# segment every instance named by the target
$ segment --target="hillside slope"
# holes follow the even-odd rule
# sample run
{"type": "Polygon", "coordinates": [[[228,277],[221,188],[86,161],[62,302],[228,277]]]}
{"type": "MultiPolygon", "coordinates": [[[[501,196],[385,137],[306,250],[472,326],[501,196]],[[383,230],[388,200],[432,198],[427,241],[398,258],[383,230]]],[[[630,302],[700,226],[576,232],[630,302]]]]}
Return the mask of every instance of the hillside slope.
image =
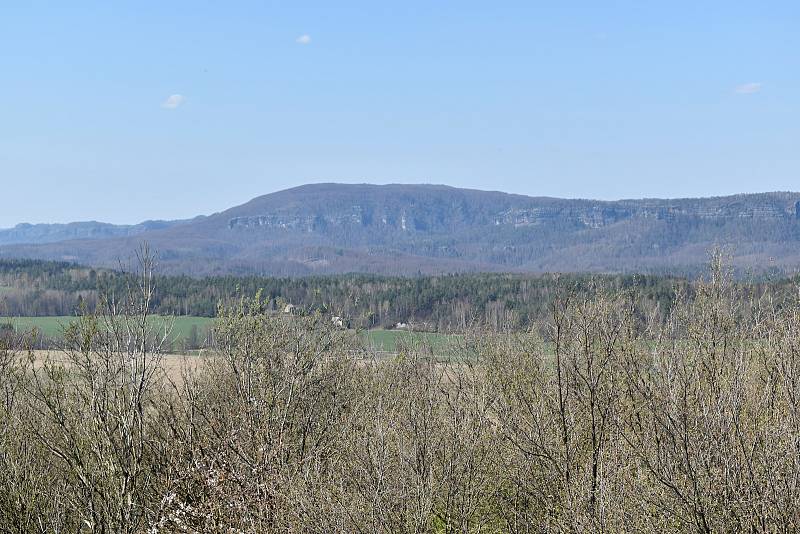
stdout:
{"type": "Polygon", "coordinates": [[[707,251],[718,244],[732,247],[737,266],[759,270],[772,266],[792,270],[800,263],[800,193],[770,193],[697,199],[594,201],[532,197],[431,185],[367,185],[313,184],[269,194],[211,216],[125,236],[0,247],[0,257],[25,257],[76,261],[96,265],[115,265],[129,256],[144,239],[159,251],[161,270],[196,275],[218,273],[246,273],[290,275],[360,271],[387,274],[406,274],[465,271],[687,271],[695,268],[707,260],[707,251]]]}

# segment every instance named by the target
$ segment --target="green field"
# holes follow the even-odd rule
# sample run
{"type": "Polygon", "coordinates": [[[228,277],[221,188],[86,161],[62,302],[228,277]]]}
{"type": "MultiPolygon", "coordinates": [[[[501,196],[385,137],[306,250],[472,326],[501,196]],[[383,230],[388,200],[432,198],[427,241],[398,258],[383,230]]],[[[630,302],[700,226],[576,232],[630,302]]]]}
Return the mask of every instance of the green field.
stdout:
{"type": "MultiPolygon", "coordinates": [[[[411,332],[403,330],[387,330],[377,329],[361,333],[367,345],[379,351],[394,352],[404,343],[411,346],[418,345],[427,345],[434,349],[444,349],[455,339],[453,335],[427,332],[411,332]]],[[[64,329],[78,318],[72,316],[56,316],[52,317],[20,317],[8,318],[0,317],[0,323],[10,322],[18,332],[27,332],[35,329],[42,335],[48,338],[56,338],[60,337],[64,329]]],[[[159,326],[162,321],[172,323],[172,339],[179,343],[188,337],[194,325],[197,329],[197,334],[201,341],[205,337],[205,333],[213,324],[214,318],[188,316],[164,317],[156,315],[151,317],[154,326],[159,326]]]]}
{"type": "Polygon", "coordinates": [[[405,343],[412,346],[417,345],[428,345],[433,349],[443,349],[457,337],[450,334],[446,334],[426,332],[411,332],[403,330],[379,330],[371,330],[364,333],[366,339],[368,343],[377,350],[382,351],[395,352],[400,344],[405,343]]]}
{"type": "MultiPolygon", "coordinates": [[[[54,317],[26,317],[0,318],[0,322],[10,322],[17,331],[24,332],[36,329],[45,337],[59,337],[67,326],[78,318],[71,316],[56,316],[54,317]]],[[[197,335],[202,337],[206,329],[211,326],[213,319],[202,317],[170,317],[152,316],[151,320],[155,326],[159,326],[163,322],[172,325],[172,336],[174,340],[179,341],[185,339],[189,336],[193,326],[197,326],[197,335]]]]}

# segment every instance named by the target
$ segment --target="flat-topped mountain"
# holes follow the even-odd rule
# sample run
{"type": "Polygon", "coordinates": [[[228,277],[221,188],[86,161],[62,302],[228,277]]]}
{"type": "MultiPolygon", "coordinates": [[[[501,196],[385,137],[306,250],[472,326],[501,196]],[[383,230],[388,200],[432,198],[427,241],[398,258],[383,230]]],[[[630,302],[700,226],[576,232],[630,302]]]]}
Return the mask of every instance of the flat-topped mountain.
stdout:
{"type": "Polygon", "coordinates": [[[775,267],[792,270],[800,264],[800,193],[770,193],[694,199],[656,199],[605,201],[556,199],[429,185],[371,185],[313,184],[265,195],[217,214],[188,221],[162,222],[158,227],[114,227],[88,235],[68,235],[68,239],[44,244],[29,232],[30,243],[0,246],[0,256],[67,260],[98,265],[114,265],[130,256],[139,243],[146,240],[158,251],[162,270],[197,275],[215,273],[301,274],[361,271],[398,274],[467,271],[683,271],[695,269],[707,260],[708,249],[719,245],[731,247],[737,266],[758,270],[775,267]]]}

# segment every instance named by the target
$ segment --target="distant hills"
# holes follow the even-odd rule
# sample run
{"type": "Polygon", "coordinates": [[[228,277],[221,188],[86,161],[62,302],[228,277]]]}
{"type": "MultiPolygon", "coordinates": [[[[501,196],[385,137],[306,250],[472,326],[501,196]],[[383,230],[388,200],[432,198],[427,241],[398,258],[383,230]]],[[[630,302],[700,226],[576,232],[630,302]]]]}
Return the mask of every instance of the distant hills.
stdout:
{"type": "Polygon", "coordinates": [[[21,223],[10,229],[0,229],[0,246],[16,244],[40,244],[71,240],[86,239],[101,239],[115,237],[134,236],[150,230],[159,230],[187,222],[182,220],[164,221],[147,221],[134,225],[117,225],[95,221],[77,222],[62,224],[37,224],[21,223]]]}
{"type": "Polygon", "coordinates": [[[73,261],[97,266],[114,266],[130,257],[141,242],[147,241],[158,253],[162,273],[296,275],[357,272],[404,274],[479,271],[503,271],[686,272],[698,269],[707,259],[708,250],[718,245],[730,247],[737,267],[759,271],[776,268],[791,271],[800,265],[800,193],[769,193],[693,199],[652,199],[612,201],[572,200],[526,196],[432,185],[381,185],[312,184],[265,195],[217,214],[184,221],[151,221],[128,227],[92,222],[57,225],[21,225],[9,230],[0,230],[0,256],[73,261]]]}

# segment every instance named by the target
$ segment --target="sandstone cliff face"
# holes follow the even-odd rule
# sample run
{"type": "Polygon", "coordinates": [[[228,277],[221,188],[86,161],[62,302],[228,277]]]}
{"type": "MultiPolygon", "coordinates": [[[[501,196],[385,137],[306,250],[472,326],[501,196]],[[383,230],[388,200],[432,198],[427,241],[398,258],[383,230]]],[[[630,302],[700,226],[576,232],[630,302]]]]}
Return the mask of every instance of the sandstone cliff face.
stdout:
{"type": "Polygon", "coordinates": [[[428,185],[367,185],[315,184],[270,194],[207,217],[193,220],[122,227],[93,223],[12,229],[17,243],[29,239],[32,244],[3,245],[0,230],[0,257],[22,257],[69,260],[92,265],[114,266],[131,255],[140,242],[147,240],[159,254],[162,271],[195,274],[300,274],[353,272],[405,274],[464,271],[682,271],[699,267],[707,260],[707,250],[717,246],[729,247],[738,266],[756,269],[800,269],[800,193],[772,193],[696,199],[655,199],[607,201],[553,199],[428,185]]]}
{"type": "Polygon", "coordinates": [[[407,232],[435,232],[474,224],[481,225],[506,226],[515,228],[546,225],[564,225],[591,228],[602,228],[622,221],[639,219],[646,220],[673,221],[680,219],[692,219],[713,221],[734,220],[747,220],[762,221],[800,219],[800,201],[788,194],[728,197],[718,199],[660,200],[630,200],[614,202],[572,201],[555,199],[531,200],[527,202],[515,202],[515,206],[486,213],[480,206],[471,206],[462,202],[444,203],[421,200],[363,203],[344,206],[306,206],[277,209],[270,213],[233,217],[228,220],[228,229],[290,229],[308,232],[322,232],[339,227],[361,227],[382,230],[390,229],[407,232]]]}

